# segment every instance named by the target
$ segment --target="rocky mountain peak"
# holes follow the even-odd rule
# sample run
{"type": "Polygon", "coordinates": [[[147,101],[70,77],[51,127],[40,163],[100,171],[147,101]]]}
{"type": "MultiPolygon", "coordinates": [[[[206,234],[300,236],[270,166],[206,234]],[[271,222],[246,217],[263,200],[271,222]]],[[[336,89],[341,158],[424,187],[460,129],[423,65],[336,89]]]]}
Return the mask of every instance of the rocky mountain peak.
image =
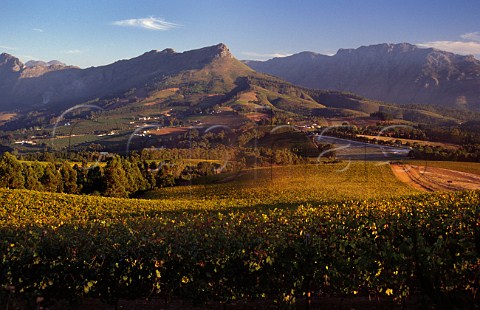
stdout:
{"type": "MultiPolygon", "coordinates": [[[[395,55],[403,53],[413,52],[420,49],[416,46],[408,43],[399,43],[395,44],[389,43],[383,43],[379,44],[364,46],[354,49],[339,49],[336,56],[353,55],[376,55],[380,54],[385,55],[395,55]]],[[[426,48],[421,50],[427,50],[426,48]]]]}
{"type": "Polygon", "coordinates": [[[159,53],[168,54],[174,54],[176,53],[174,49],[170,48],[167,48],[163,50],[159,53]]]}
{"type": "Polygon", "coordinates": [[[25,66],[29,68],[37,67],[38,66],[42,67],[57,66],[67,66],[67,65],[57,60],[54,60],[47,62],[39,60],[30,60],[25,63],[25,66]]]}
{"type": "Polygon", "coordinates": [[[214,46],[213,48],[216,49],[216,53],[217,53],[216,57],[223,58],[233,58],[233,56],[230,51],[228,47],[225,44],[221,43],[219,44],[214,46]]]}
{"type": "Polygon", "coordinates": [[[7,53],[3,53],[1,54],[0,55],[0,67],[8,68],[10,70],[16,72],[21,71],[24,66],[24,64],[17,58],[7,53]]]}
{"type": "Polygon", "coordinates": [[[221,43],[216,45],[202,48],[195,50],[188,51],[181,53],[177,53],[173,48],[167,48],[161,51],[155,50],[150,51],[145,53],[139,57],[146,56],[154,56],[152,57],[167,55],[179,55],[184,54],[195,55],[201,57],[207,58],[208,59],[213,58],[211,59],[218,58],[233,58],[233,56],[228,48],[225,44],[221,43]]]}
{"type": "Polygon", "coordinates": [[[57,60],[52,60],[47,63],[49,66],[54,65],[63,66],[67,66],[66,64],[57,60]]]}
{"type": "Polygon", "coordinates": [[[10,59],[16,58],[15,57],[7,53],[1,53],[0,56],[0,62],[4,62],[10,59]]]}

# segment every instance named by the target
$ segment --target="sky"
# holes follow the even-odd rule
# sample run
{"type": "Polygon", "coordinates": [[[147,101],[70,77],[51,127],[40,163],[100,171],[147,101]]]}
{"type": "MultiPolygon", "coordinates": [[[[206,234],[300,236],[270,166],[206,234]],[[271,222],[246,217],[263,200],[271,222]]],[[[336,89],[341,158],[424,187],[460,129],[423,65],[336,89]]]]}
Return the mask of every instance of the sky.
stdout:
{"type": "Polygon", "coordinates": [[[423,1],[399,0],[302,0],[225,0],[221,1],[213,0],[94,0],[1,0],[0,11],[0,53],[7,52],[25,61],[32,60],[59,60],[65,63],[82,67],[105,65],[121,59],[132,58],[151,50],[160,50],[171,48],[179,52],[224,43],[228,46],[236,58],[261,60],[285,56],[303,51],[310,51],[331,55],[341,48],[356,48],[363,45],[406,42],[426,47],[433,47],[461,54],[473,54],[480,60],[480,0],[450,0],[423,1]]]}

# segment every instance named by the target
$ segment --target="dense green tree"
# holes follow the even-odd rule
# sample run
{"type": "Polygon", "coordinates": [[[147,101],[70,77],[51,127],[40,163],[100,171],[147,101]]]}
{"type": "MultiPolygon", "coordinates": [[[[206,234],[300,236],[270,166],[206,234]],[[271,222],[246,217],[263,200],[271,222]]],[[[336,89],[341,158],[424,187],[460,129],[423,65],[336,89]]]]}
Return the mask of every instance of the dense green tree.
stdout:
{"type": "Polygon", "coordinates": [[[160,164],[157,174],[156,181],[157,187],[167,187],[176,185],[176,180],[181,176],[183,171],[185,167],[183,163],[175,161],[165,161],[160,164]]]}
{"type": "Polygon", "coordinates": [[[15,156],[7,152],[2,155],[0,159],[0,187],[13,188],[17,189],[24,188],[24,177],[22,173],[22,165],[15,156]]]}
{"type": "Polygon", "coordinates": [[[127,182],[126,189],[128,193],[134,193],[140,190],[144,190],[148,189],[148,183],[146,179],[141,172],[140,168],[142,164],[137,156],[135,156],[128,159],[121,159],[121,163],[124,170],[127,178],[127,182]]]}
{"type": "Polygon", "coordinates": [[[285,165],[294,164],[300,162],[300,161],[297,155],[293,153],[288,149],[279,149],[274,151],[273,156],[273,160],[274,164],[281,165],[285,165]]]}
{"type": "Polygon", "coordinates": [[[155,162],[151,162],[150,165],[147,161],[143,161],[142,176],[147,180],[149,189],[151,189],[155,188],[156,184],[156,175],[158,168],[157,164],[155,162]]]}
{"type": "Polygon", "coordinates": [[[45,191],[56,192],[61,192],[63,189],[62,178],[59,172],[56,168],[54,164],[50,162],[45,166],[43,175],[41,178],[41,182],[43,185],[45,191]]]}
{"type": "Polygon", "coordinates": [[[31,163],[33,164],[24,163],[23,166],[22,172],[24,176],[25,182],[25,188],[30,190],[43,191],[44,189],[42,184],[40,180],[43,175],[44,171],[42,170],[44,170],[41,164],[37,162],[31,163]]]}
{"type": "Polygon", "coordinates": [[[128,179],[124,170],[121,159],[117,156],[108,161],[107,165],[105,168],[105,188],[104,195],[111,197],[120,197],[124,198],[128,197],[128,192],[127,188],[129,188],[128,179]]]}
{"type": "Polygon", "coordinates": [[[95,194],[99,195],[105,191],[106,183],[104,176],[104,172],[101,166],[95,165],[96,166],[87,167],[82,170],[87,172],[86,174],[85,187],[82,192],[90,194],[95,194]]]}
{"type": "Polygon", "coordinates": [[[69,162],[64,162],[60,168],[60,173],[62,178],[63,184],[63,192],[71,194],[77,194],[79,191],[77,183],[77,171],[73,168],[69,162]]]}
{"type": "Polygon", "coordinates": [[[88,171],[83,167],[85,167],[82,162],[82,165],[75,164],[73,167],[77,174],[77,187],[79,192],[83,194],[86,194],[87,185],[88,181],[87,176],[88,178],[88,171]]]}

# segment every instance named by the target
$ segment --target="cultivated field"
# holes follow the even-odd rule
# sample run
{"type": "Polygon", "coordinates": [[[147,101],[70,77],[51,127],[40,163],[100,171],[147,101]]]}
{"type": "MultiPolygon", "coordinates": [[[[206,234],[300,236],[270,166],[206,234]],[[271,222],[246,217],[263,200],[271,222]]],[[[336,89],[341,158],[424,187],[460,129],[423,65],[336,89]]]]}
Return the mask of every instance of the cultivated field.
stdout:
{"type": "Polygon", "coordinates": [[[262,302],[267,308],[305,303],[321,304],[326,297],[330,306],[338,307],[346,300],[360,298],[367,306],[405,303],[422,307],[433,304],[454,302],[467,304],[473,302],[473,283],[478,280],[478,250],[475,246],[478,223],[479,192],[468,192],[421,195],[417,191],[397,180],[388,165],[355,162],[346,169],[345,163],[265,168],[245,171],[225,177],[216,175],[204,180],[204,184],[162,189],[146,195],[151,200],[107,198],[0,189],[0,260],[1,283],[0,304],[23,305],[38,297],[49,302],[53,309],[59,305],[95,305],[100,310],[102,301],[118,306],[125,299],[143,300],[143,307],[176,306],[180,299],[182,306],[207,302],[242,307],[262,302]]]}
{"type": "Polygon", "coordinates": [[[245,170],[235,174],[221,175],[208,177],[203,180],[204,185],[195,185],[167,188],[155,191],[148,192],[142,197],[149,199],[164,199],[213,200],[231,206],[279,205],[329,201],[337,201],[343,199],[365,199],[381,197],[392,197],[417,193],[417,191],[397,179],[388,165],[369,162],[344,161],[336,164],[326,164],[285,166],[281,167],[276,166],[245,170]]]}

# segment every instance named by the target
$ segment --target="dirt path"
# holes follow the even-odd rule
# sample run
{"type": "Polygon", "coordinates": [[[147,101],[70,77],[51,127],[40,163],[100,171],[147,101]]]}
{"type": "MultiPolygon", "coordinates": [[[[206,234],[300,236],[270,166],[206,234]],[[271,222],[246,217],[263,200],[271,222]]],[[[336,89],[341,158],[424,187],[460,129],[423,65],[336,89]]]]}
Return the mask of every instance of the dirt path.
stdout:
{"type": "Polygon", "coordinates": [[[469,190],[480,189],[480,175],[463,172],[441,168],[424,166],[393,164],[391,166],[393,172],[398,179],[416,189],[427,192],[442,191],[448,191],[469,190]]]}

